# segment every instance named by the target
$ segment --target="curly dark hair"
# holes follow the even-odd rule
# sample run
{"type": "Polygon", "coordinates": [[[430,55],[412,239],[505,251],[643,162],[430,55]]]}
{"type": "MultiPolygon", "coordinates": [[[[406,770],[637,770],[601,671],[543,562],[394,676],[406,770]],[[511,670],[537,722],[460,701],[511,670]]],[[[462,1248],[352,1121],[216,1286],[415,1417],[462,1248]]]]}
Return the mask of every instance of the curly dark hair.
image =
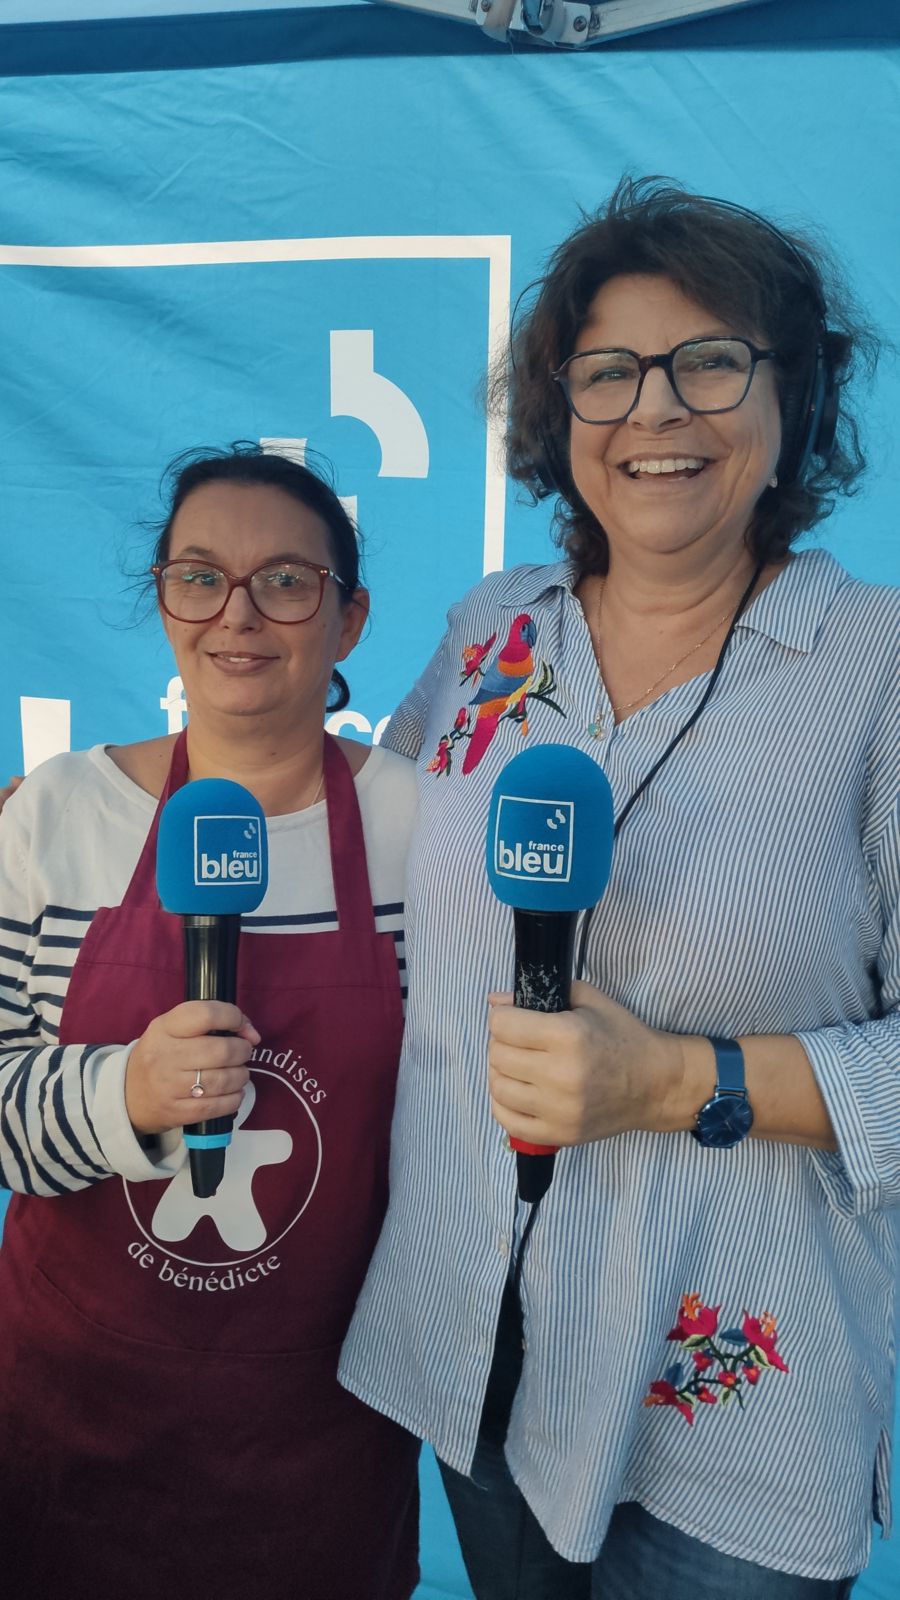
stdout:
{"type": "MultiPolygon", "coordinates": [[[[200,447],[184,451],[166,466],[160,487],[166,514],[153,528],[154,544],[151,565],[159,565],[168,560],[172,528],[177,512],[191,493],[209,483],[263,484],[277,487],[317,515],[326,527],[332,564],[347,588],[337,590],[342,606],[353,604],[353,593],[361,584],[361,537],[326,475],[327,466],[323,463],[318,471],[289,457],[267,451],[253,441],[239,440],[224,448],[200,447]]],[[[341,671],[333,669],[327,711],[343,710],[350,702],[350,689],[341,671]]]]}
{"type": "Polygon", "coordinates": [[[777,351],[776,369],[783,430],[778,486],[763,491],[745,536],[756,561],[780,560],[797,538],[832,511],[835,493],[852,494],[865,465],[856,421],[846,406],[844,386],[858,364],[874,372],[879,342],[859,314],[823,248],[739,209],[693,194],[668,179],[623,177],[605,206],[584,221],[552,254],[545,274],[524,292],[527,309],[516,319],[507,353],[489,377],[489,403],[494,413],[507,414],[507,463],[509,473],[529,490],[534,503],[556,492],[555,537],[582,572],[606,573],[609,549],[603,527],[577,492],[569,463],[569,413],[563,393],[550,376],[572,352],[597,290],[613,277],[632,273],[667,277],[686,297],[738,330],[751,332],[777,351]],[[827,459],[813,457],[799,482],[795,471],[818,344],[837,386],[839,403],[836,439],[827,459]],[[827,309],[828,327],[823,331],[822,312],[827,309]]]}

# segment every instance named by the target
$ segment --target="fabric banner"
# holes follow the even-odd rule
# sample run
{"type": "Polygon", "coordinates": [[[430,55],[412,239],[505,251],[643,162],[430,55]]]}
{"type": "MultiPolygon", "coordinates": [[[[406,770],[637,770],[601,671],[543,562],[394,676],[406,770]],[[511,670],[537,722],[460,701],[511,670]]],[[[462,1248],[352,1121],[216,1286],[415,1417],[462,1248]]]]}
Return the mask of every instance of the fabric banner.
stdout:
{"type": "MultiPolygon", "coordinates": [[[[563,234],[612,187],[622,171],[669,173],[693,187],[823,231],[874,317],[890,333],[899,319],[892,271],[900,230],[884,153],[898,148],[897,50],[814,48],[779,36],[769,49],[513,55],[328,60],[189,71],[11,78],[1,83],[5,182],[0,197],[0,292],[5,352],[0,384],[0,471],[4,488],[6,670],[0,704],[0,773],[28,766],[58,747],[149,736],[180,724],[178,683],[154,620],[134,628],[133,574],[147,567],[152,540],[134,524],[160,514],[156,488],[164,462],[183,448],[244,437],[288,440],[327,456],[367,538],[374,621],[348,670],[353,696],[348,724],[369,738],[403,691],[439,633],[444,607],[489,567],[547,555],[549,510],[524,508],[503,486],[496,438],[488,427],[478,388],[516,297],[563,234]]],[[[898,374],[886,367],[864,411],[873,464],[865,494],[839,511],[823,531],[828,544],[862,576],[898,576],[892,515],[900,471],[889,420],[897,413],[898,374]]]]}

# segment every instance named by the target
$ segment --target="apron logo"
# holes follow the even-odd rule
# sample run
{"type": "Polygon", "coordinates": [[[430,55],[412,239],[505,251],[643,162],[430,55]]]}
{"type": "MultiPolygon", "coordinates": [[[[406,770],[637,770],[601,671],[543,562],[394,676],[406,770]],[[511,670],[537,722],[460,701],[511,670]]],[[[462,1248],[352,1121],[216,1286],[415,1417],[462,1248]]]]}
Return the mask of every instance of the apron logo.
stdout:
{"type": "Polygon", "coordinates": [[[316,1191],[322,1166],[322,1137],[311,1104],[325,1091],[311,1092],[317,1080],[306,1078],[298,1087],[290,1073],[274,1072],[251,1061],[251,1075],[235,1120],[223,1178],[215,1197],[195,1197],[187,1163],[170,1180],[159,1183],[123,1183],[128,1208],[143,1237],[128,1247],[128,1253],[144,1270],[153,1269],[161,1281],[174,1287],[208,1291],[241,1288],[258,1282],[281,1264],[274,1251],[301,1218],[316,1191]]]}
{"type": "Polygon", "coordinates": [[[572,844],[574,832],[574,805],[572,801],[551,802],[530,798],[501,795],[499,799],[494,842],[494,872],[496,876],[521,881],[550,878],[562,882],[569,882],[572,868],[572,844]]]}
{"type": "Polygon", "coordinates": [[[262,881],[262,850],[258,819],[252,816],[219,815],[215,816],[197,816],[194,821],[194,884],[198,886],[226,886],[232,883],[257,884],[262,881]]]}
{"type": "Polygon", "coordinates": [[[253,1197],[253,1184],[256,1173],[262,1167],[286,1162],[292,1153],[293,1141],[289,1133],[283,1129],[249,1130],[241,1128],[252,1111],[256,1098],[256,1089],[251,1079],[246,1087],[241,1105],[236,1115],[223,1178],[214,1197],[202,1198],[194,1196],[189,1168],[184,1166],[166,1186],[153,1215],[150,1228],[158,1241],[179,1242],[188,1238],[203,1216],[209,1217],[224,1244],[237,1252],[257,1251],[265,1244],[267,1230],[253,1197]]]}

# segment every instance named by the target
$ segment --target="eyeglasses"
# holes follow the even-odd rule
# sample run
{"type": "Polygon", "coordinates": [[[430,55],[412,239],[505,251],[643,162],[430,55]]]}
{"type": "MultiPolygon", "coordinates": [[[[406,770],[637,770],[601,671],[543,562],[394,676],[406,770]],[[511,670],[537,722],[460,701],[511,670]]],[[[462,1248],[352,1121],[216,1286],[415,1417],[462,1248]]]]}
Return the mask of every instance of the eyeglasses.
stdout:
{"type": "Polygon", "coordinates": [[[775,358],[776,351],[760,348],[741,336],[683,341],[667,353],[644,356],[627,349],[604,348],[571,355],[551,376],[561,387],[571,411],[582,421],[593,425],[624,421],[637,405],[647,372],[656,366],[663,370],[678,401],[691,413],[710,414],[734,410],[747,396],[758,362],[775,358]]]}
{"type": "Polygon", "coordinates": [[[321,606],[326,579],[330,578],[349,594],[352,588],[332,570],[303,560],[270,562],[241,577],[203,561],[185,559],[169,561],[151,568],[161,607],[172,619],[189,622],[208,622],[223,613],[235,588],[244,588],[256,610],[266,619],[284,624],[295,624],[312,620],[321,606]]]}

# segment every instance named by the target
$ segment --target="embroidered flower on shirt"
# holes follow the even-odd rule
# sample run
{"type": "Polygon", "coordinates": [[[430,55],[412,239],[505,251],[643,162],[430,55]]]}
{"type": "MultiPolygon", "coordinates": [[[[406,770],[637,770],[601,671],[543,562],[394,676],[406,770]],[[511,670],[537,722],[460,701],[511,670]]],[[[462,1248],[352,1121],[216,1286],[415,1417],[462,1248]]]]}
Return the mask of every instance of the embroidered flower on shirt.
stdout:
{"type": "Polygon", "coordinates": [[[460,685],[471,685],[475,691],[468,703],[458,710],[452,729],[440,736],[437,751],[425,770],[449,776],[458,744],[466,745],[461,770],[466,775],[477,767],[493,740],[501,721],[510,720],[518,725],[523,738],[528,734],[527,706],[530,699],[538,700],[565,716],[562,709],[552,697],[556,687],[555,670],[545,661],[535,662],[533,650],[537,634],[535,623],[528,613],[520,613],[509,628],[505,641],[493,660],[485,667],[485,662],[498,637],[496,630],[485,642],[463,646],[460,685]]]}
{"type": "Polygon", "coordinates": [[[681,1412],[689,1424],[693,1424],[693,1398],[689,1400],[681,1395],[677,1389],[669,1381],[662,1380],[651,1383],[649,1395],[645,1399],[644,1404],[648,1406],[653,1405],[668,1405],[673,1406],[681,1412]]]}
{"type": "Polygon", "coordinates": [[[494,644],[497,636],[495,631],[485,643],[464,646],[462,654],[462,669],[459,684],[464,685],[469,682],[476,686],[483,676],[482,664],[487,655],[494,644]]]}
{"type": "Polygon", "coordinates": [[[644,1406],[672,1406],[692,1425],[698,1404],[726,1405],[735,1398],[743,1410],[745,1385],[754,1388],[763,1368],[775,1368],[787,1374],[790,1370],[777,1350],[777,1326],[775,1318],[767,1313],[754,1318],[745,1309],[740,1327],[718,1328],[720,1306],[708,1307],[696,1293],[683,1295],[675,1325],[665,1337],[690,1355],[690,1367],[677,1361],[670,1364],[662,1379],[651,1383],[644,1406]]]}
{"type": "Polygon", "coordinates": [[[758,1319],[751,1317],[745,1312],[741,1327],[741,1331],[748,1343],[754,1362],[761,1367],[775,1367],[782,1372],[789,1372],[788,1368],[775,1348],[777,1335],[775,1318],[765,1313],[758,1319]]]}
{"type": "Polygon", "coordinates": [[[711,1308],[704,1306],[698,1295],[689,1293],[683,1296],[675,1326],[666,1336],[668,1341],[677,1341],[685,1348],[695,1348],[700,1346],[717,1331],[719,1306],[711,1308]]]}

